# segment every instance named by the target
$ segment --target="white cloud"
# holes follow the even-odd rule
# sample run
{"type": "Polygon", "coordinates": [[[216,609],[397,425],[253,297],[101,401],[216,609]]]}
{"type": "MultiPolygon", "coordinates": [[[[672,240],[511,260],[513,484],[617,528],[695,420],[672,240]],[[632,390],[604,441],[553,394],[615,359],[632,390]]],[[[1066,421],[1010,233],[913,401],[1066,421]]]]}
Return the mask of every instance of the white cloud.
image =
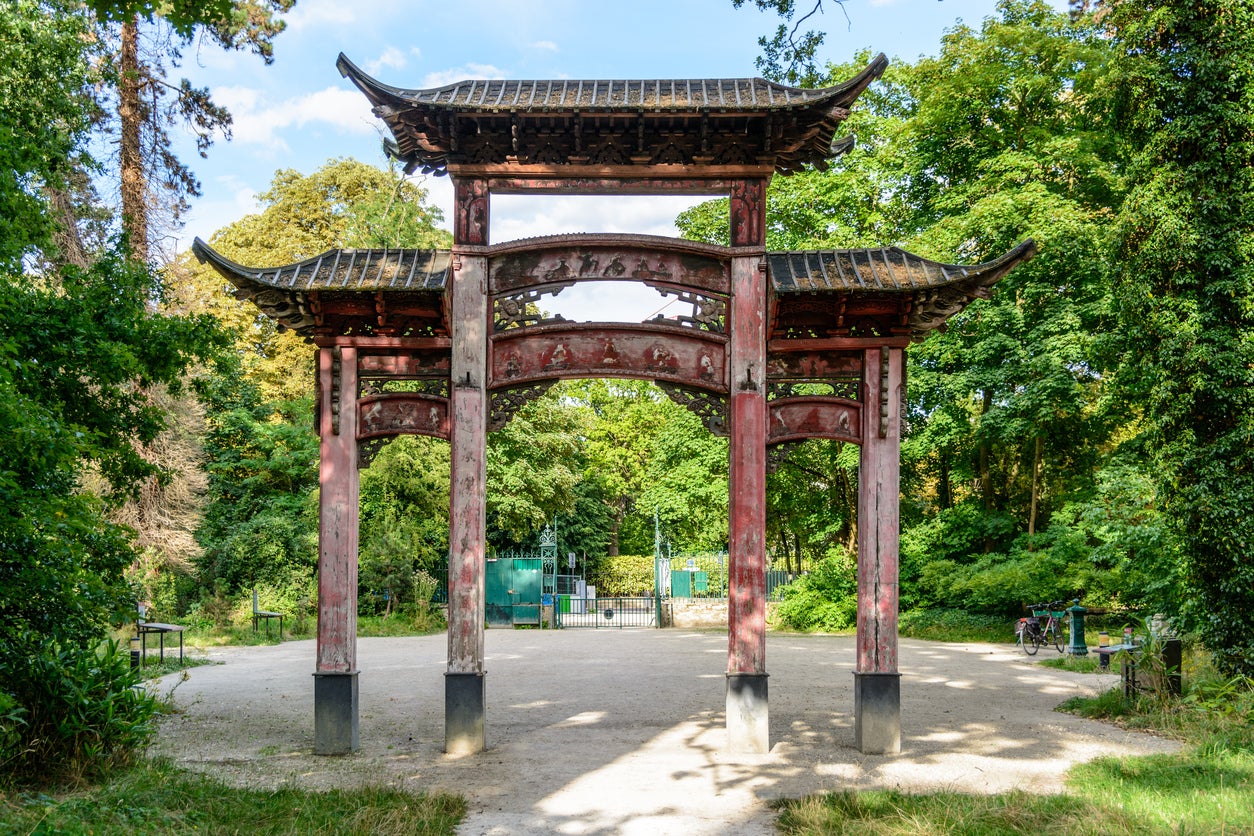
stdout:
{"type": "Polygon", "coordinates": [[[329,125],[347,133],[364,134],[375,131],[378,124],[365,97],[355,90],[332,87],[276,103],[267,100],[264,93],[254,88],[224,87],[213,90],[214,99],[229,110],[233,117],[232,133],[235,142],[261,145],[276,150],[288,150],[289,146],[281,135],[284,130],[292,127],[301,128],[316,124],[329,125]]]}
{"type": "Polygon", "coordinates": [[[352,4],[345,3],[341,0],[301,0],[285,18],[288,29],[296,31],[328,25],[341,26],[353,23],[358,19],[352,4]]]}
{"type": "Polygon", "coordinates": [[[372,61],[368,61],[365,66],[367,73],[377,77],[381,70],[388,69],[399,70],[405,68],[408,63],[408,58],[405,52],[393,46],[388,46],[378,58],[372,61]]]}
{"type": "Polygon", "coordinates": [[[555,42],[547,40],[533,42],[530,46],[534,49],[545,50],[555,52],[559,51],[558,45],[555,42]]]}
{"type": "Polygon", "coordinates": [[[456,82],[469,79],[504,79],[509,77],[506,71],[492,65],[470,63],[459,67],[427,74],[420,83],[420,87],[426,89],[439,87],[456,82]]]}
{"type": "Polygon", "coordinates": [[[490,239],[494,243],[543,235],[574,233],[630,233],[669,236],[678,235],[673,219],[684,209],[710,199],[706,196],[581,196],[497,195],[492,197],[490,239]]]}
{"type": "Polygon", "coordinates": [[[256,190],[240,184],[236,177],[221,177],[216,181],[230,191],[223,199],[198,201],[184,218],[184,225],[177,235],[177,251],[181,252],[189,248],[193,239],[198,236],[207,241],[218,231],[245,216],[259,212],[256,190]]]}

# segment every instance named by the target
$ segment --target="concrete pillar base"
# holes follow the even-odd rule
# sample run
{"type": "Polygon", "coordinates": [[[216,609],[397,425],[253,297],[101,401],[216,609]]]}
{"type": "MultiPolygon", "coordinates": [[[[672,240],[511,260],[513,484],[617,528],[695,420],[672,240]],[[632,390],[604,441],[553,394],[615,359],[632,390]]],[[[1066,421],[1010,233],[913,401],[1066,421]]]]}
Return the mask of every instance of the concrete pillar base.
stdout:
{"type": "Polygon", "coordinates": [[[855,672],[855,744],[859,751],[868,754],[899,754],[901,749],[900,692],[900,673],[869,673],[855,672]]]}
{"type": "Polygon", "coordinates": [[[341,755],[355,752],[359,749],[358,672],[316,672],[314,686],[314,718],[315,734],[314,753],[320,755],[341,755]]]}
{"type": "Polygon", "coordinates": [[[486,718],[485,673],[446,673],[446,697],[445,712],[446,740],[445,753],[456,755],[474,754],[486,749],[486,718]]]}
{"type": "Polygon", "coordinates": [[[729,751],[736,753],[763,754],[769,752],[768,674],[727,673],[726,718],[729,751]]]}

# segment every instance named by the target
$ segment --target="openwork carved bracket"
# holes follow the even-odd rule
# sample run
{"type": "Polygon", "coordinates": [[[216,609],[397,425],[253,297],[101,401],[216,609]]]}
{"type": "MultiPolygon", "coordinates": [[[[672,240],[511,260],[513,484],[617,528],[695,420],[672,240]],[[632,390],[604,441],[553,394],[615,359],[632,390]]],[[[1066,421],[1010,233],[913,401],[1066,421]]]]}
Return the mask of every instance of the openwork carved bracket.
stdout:
{"type": "Polygon", "coordinates": [[[556,296],[566,287],[570,286],[573,282],[566,282],[559,286],[535,290],[529,290],[506,296],[495,296],[493,303],[493,329],[498,332],[515,327],[520,327],[566,321],[560,314],[547,318],[537,304],[544,296],[556,296]]]}
{"type": "Polygon", "coordinates": [[[860,400],[861,381],[855,377],[845,379],[768,381],[767,400],[775,400],[787,398],[819,396],[828,397],[837,397],[855,401],[860,400]]]}
{"type": "Polygon", "coordinates": [[[359,469],[367,469],[371,464],[378,453],[394,436],[377,436],[358,441],[358,465],[359,469]]]}
{"type": "Polygon", "coordinates": [[[673,293],[678,301],[692,305],[692,315],[683,314],[667,318],[662,313],[656,317],[656,321],[692,327],[713,333],[726,333],[726,320],[727,304],[724,299],[691,292],[675,291],[653,285],[664,298],[673,293]]]}
{"type": "Polygon", "coordinates": [[[549,380],[522,386],[495,390],[491,392],[488,431],[494,431],[503,428],[518,410],[527,403],[545,394],[557,381],[549,380]]]}
{"type": "Polygon", "coordinates": [[[673,401],[697,415],[712,434],[725,437],[728,435],[728,404],[726,396],[665,381],[656,381],[656,385],[673,401]]]}
{"type": "Polygon", "coordinates": [[[778,443],[768,446],[766,452],[766,468],[768,473],[774,473],[781,466],[787,462],[792,453],[804,444],[805,440],[790,441],[778,443]]]}
{"type": "Polygon", "coordinates": [[[372,379],[362,378],[360,386],[360,397],[370,397],[385,394],[417,394],[449,398],[449,380],[445,378],[411,379],[372,379]]]}

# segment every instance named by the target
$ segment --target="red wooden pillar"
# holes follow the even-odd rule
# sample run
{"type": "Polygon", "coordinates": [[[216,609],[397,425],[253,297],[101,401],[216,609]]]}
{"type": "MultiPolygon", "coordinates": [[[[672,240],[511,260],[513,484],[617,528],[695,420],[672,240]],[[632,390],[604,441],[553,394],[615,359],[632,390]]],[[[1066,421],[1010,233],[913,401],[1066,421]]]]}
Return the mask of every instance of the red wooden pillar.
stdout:
{"type": "Polygon", "coordinates": [[[318,582],[319,586],[317,656],[315,679],[315,753],[320,754],[344,754],[358,750],[358,693],[356,661],[358,526],[359,488],[357,434],[357,348],[336,346],[318,349],[320,448],[319,542],[318,582]]]}
{"type": "Polygon", "coordinates": [[[450,428],[451,460],[448,663],[446,675],[446,753],[471,754],[486,747],[486,703],[483,664],[485,607],[484,603],[487,392],[487,258],[457,251],[457,244],[487,244],[488,195],[485,181],[455,181],[456,199],[454,265],[449,304],[452,343],[451,354],[450,428]]]}
{"type": "Polygon", "coordinates": [[[900,752],[900,675],[898,671],[898,619],[899,511],[900,437],[904,352],[902,347],[885,346],[864,351],[862,447],[859,472],[857,661],[855,672],[855,742],[863,753],[892,754],[900,752]]]}
{"type": "MultiPolygon", "coordinates": [[[[731,263],[732,292],[729,328],[730,422],[729,503],[729,645],[726,704],[729,749],[735,752],[764,753],[769,751],[767,672],[765,662],[765,540],[767,407],[765,387],[767,299],[762,251],[734,256],[731,263]]],[[[738,182],[731,195],[732,246],[763,248],[764,179],[738,182]]]]}

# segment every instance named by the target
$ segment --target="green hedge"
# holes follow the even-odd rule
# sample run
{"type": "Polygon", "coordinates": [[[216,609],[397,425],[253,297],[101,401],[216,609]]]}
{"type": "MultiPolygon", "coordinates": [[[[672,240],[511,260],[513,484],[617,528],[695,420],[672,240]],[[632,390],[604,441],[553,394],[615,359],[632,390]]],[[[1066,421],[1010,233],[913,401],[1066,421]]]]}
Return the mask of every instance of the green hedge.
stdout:
{"type": "Polygon", "coordinates": [[[597,595],[601,597],[632,596],[649,595],[653,593],[655,582],[654,571],[654,557],[650,555],[619,555],[611,557],[603,557],[590,566],[587,578],[587,583],[596,587],[597,595]]]}

